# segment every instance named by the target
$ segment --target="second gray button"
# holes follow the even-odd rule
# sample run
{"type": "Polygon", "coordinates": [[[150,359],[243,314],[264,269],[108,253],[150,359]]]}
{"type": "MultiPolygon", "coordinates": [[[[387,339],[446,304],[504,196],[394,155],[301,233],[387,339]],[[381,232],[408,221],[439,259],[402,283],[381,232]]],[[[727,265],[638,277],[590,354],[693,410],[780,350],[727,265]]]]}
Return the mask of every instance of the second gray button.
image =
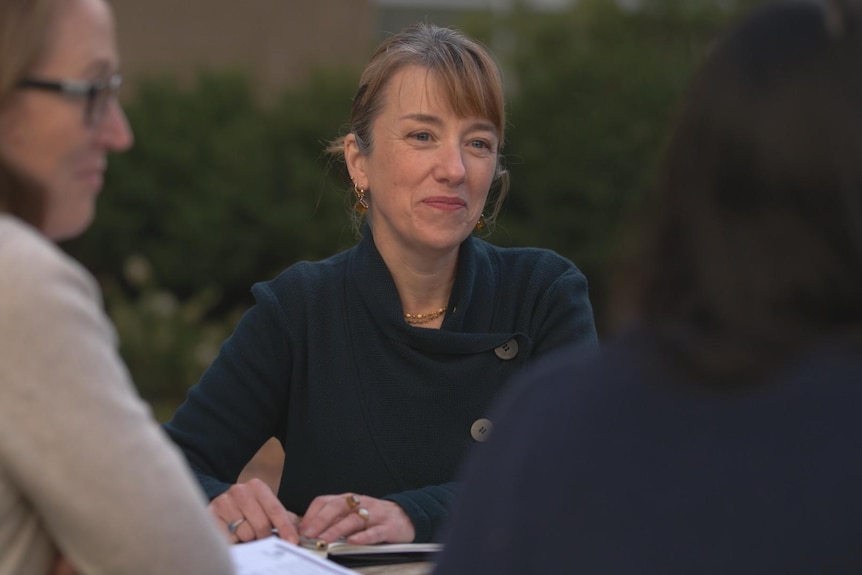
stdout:
{"type": "Polygon", "coordinates": [[[502,360],[510,360],[517,356],[519,347],[516,339],[514,338],[494,349],[495,354],[502,360]]]}

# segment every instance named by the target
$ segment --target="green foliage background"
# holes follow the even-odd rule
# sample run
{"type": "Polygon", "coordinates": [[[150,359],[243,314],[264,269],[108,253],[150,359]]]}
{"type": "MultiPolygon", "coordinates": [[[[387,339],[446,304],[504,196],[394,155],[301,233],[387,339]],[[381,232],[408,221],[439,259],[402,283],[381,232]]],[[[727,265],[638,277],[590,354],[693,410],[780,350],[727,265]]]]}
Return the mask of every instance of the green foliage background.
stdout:
{"type": "MultiPolygon", "coordinates": [[[[360,70],[320,70],[303,88],[286,92],[274,102],[263,105],[243,75],[227,71],[202,74],[192,88],[182,88],[168,77],[146,81],[125,108],[137,138],[131,152],[112,159],[96,222],[85,236],[64,246],[98,276],[105,292],[106,305],[121,337],[121,351],[143,396],[169,413],[211,360],[250,301],[249,288],[254,282],[268,279],[296,261],[321,259],[354,243],[344,169],[323,155],[324,143],[342,132],[360,70]]],[[[638,11],[624,10],[608,0],[583,0],[565,13],[533,13],[521,7],[506,16],[473,15],[460,26],[489,45],[503,64],[507,84],[510,122],[505,153],[512,180],[511,193],[491,241],[503,245],[531,245],[552,248],[573,260],[588,275],[600,333],[606,333],[605,306],[619,239],[628,229],[628,219],[648,190],[676,106],[693,71],[727,22],[748,5],[704,0],[645,0],[638,11]]]]}

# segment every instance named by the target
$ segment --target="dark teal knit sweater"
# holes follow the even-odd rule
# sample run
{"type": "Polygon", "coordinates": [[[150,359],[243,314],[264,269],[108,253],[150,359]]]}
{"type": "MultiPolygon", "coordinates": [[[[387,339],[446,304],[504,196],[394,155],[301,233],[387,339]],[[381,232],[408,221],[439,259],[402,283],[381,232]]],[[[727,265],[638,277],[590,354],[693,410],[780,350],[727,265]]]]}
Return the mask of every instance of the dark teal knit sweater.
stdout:
{"type": "Polygon", "coordinates": [[[357,246],[323,261],[296,263],[273,280],[252,287],[257,303],[246,312],[214,361],[165,429],[183,451],[210,499],[232,485],[244,466],[269,437],[277,437],[285,449],[285,462],[278,496],[288,509],[301,515],[315,496],[350,491],[396,501],[414,522],[416,541],[434,541],[454,494],[453,478],[472,439],[471,426],[486,415],[491,401],[514,373],[539,355],[569,343],[597,344],[586,279],[572,263],[547,249],[500,248],[470,236],[461,246],[456,280],[441,330],[406,325],[395,284],[367,229],[357,246]]]}

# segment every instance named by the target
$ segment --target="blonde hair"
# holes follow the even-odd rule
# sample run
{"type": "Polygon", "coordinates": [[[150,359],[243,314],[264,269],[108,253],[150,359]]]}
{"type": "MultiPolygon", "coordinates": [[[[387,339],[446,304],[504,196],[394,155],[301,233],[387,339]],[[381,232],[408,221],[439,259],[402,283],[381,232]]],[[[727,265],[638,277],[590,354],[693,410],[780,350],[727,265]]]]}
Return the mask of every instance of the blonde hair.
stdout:
{"type": "MultiPolygon", "coordinates": [[[[47,49],[50,33],[59,5],[58,0],[0,0],[0,115],[4,112],[14,94],[18,82],[36,65],[47,49]]],[[[9,212],[37,226],[42,218],[41,198],[36,189],[19,178],[10,167],[0,162],[0,211],[9,212]]]]}
{"type": "MultiPolygon", "coordinates": [[[[501,150],[504,140],[506,123],[503,84],[498,66],[484,46],[456,30],[419,22],[388,38],[375,50],[361,76],[351,109],[348,132],[354,135],[360,152],[367,155],[373,147],[372,126],[383,105],[383,92],[390,78],[399,70],[410,65],[421,66],[436,76],[443,86],[448,101],[456,114],[465,117],[471,115],[487,118],[497,130],[501,150]]],[[[497,194],[489,194],[488,204],[490,209],[484,216],[489,233],[508,190],[508,174],[502,164],[502,157],[498,157],[495,178],[497,194]]],[[[331,142],[326,151],[342,159],[344,154],[344,136],[331,142]]],[[[357,215],[357,228],[361,217],[357,215]]]]}

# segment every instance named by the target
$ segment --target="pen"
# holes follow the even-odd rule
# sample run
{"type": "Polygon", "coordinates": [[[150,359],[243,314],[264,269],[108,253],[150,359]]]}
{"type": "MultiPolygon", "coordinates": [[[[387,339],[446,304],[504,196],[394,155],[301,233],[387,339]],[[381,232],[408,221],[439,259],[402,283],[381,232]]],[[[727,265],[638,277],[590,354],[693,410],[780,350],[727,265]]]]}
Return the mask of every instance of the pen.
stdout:
{"type": "Polygon", "coordinates": [[[327,550],[328,546],[327,542],[323,540],[312,538],[308,538],[300,535],[299,545],[306,546],[314,548],[318,550],[327,550]]]}
{"type": "MultiPolygon", "coordinates": [[[[327,550],[328,544],[323,540],[301,536],[300,535],[299,545],[303,546],[310,547],[320,550],[327,550]]],[[[271,534],[275,536],[279,535],[278,529],[272,527],[271,534]]]]}

